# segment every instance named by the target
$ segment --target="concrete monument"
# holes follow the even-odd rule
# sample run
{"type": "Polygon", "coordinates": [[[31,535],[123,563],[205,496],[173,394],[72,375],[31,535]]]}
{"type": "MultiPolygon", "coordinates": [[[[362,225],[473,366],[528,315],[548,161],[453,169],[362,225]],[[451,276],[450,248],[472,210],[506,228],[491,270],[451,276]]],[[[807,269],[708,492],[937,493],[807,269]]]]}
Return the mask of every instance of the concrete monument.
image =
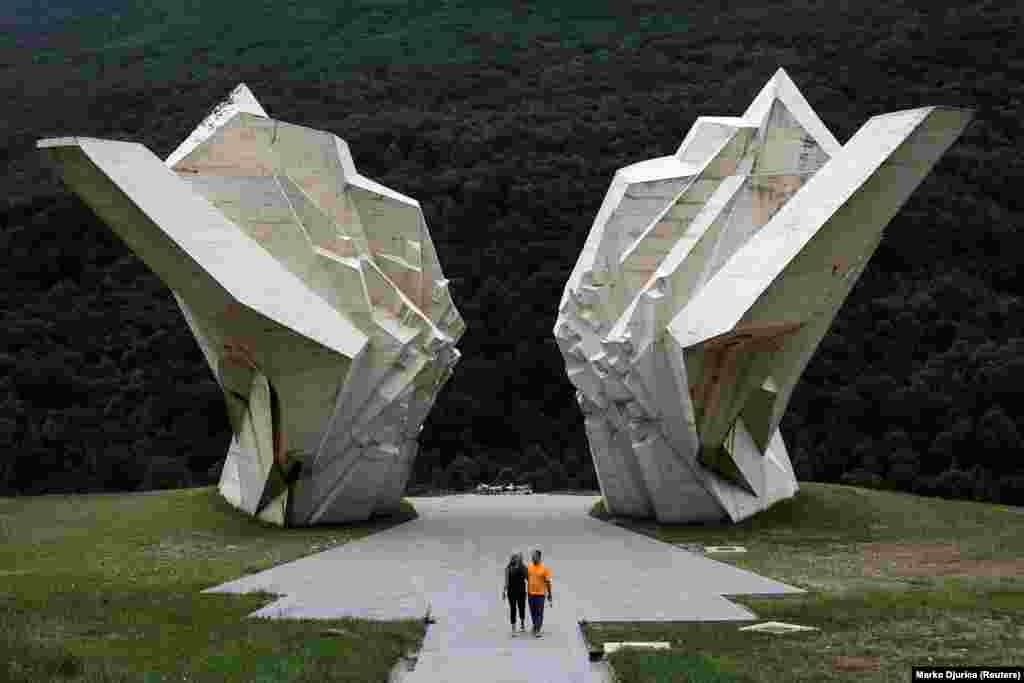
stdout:
{"type": "Polygon", "coordinates": [[[798,485],[778,426],[797,381],[881,239],[884,228],[971,119],[970,110],[929,106],[872,117],[844,146],[839,144],[781,68],[769,81],[741,117],[698,117],[675,154],[633,164],[617,171],[561,298],[554,332],[580,403],[598,479],[609,513],[666,522],[741,520],[797,492],[798,485]]]}
{"type": "Polygon", "coordinates": [[[454,346],[466,327],[453,304],[419,203],[358,174],[347,144],[332,134],[271,119],[246,87],[240,84],[164,162],[141,144],[79,137],[40,140],[37,144],[59,168],[64,180],[170,288],[223,393],[234,434],[218,489],[233,506],[279,526],[361,520],[397,508],[410,473],[423,421],[460,355],[454,346]]]}

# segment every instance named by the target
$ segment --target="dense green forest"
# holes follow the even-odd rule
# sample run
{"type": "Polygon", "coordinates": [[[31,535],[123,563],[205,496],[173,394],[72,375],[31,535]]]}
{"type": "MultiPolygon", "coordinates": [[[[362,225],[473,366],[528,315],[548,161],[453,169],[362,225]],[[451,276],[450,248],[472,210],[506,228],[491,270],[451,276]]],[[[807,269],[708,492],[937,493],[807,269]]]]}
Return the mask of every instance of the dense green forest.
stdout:
{"type": "Polygon", "coordinates": [[[582,420],[552,333],[559,297],[616,168],[673,152],[699,115],[739,115],[776,68],[783,66],[841,143],[874,114],[932,104],[974,107],[977,118],[887,228],[885,238],[799,384],[782,427],[799,479],[861,483],[922,493],[1024,504],[1024,224],[1024,146],[1021,142],[1024,56],[1020,49],[1021,5],[1000,1],[967,0],[954,9],[925,0],[644,2],[469,0],[454,2],[223,2],[107,0],[101,5],[66,1],[50,15],[8,9],[0,18],[0,86],[6,102],[0,121],[0,279],[0,449],[0,495],[204,485],[216,481],[230,435],[220,392],[167,288],[43,165],[34,140],[74,134],[142,142],[162,158],[239,82],[247,83],[272,117],[334,132],[349,142],[361,173],[420,200],[457,305],[468,325],[461,360],[423,429],[415,484],[458,487],[492,479],[506,466],[539,489],[596,487],[582,420]]]}

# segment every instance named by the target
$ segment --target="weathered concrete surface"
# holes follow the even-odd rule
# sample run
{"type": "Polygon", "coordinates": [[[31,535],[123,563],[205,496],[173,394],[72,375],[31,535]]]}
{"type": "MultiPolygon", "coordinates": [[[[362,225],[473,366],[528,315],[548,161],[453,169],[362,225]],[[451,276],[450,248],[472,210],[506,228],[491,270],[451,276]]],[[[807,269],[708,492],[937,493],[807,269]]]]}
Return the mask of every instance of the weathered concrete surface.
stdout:
{"type": "Polygon", "coordinates": [[[799,487],[779,427],[802,373],[881,240],[884,228],[970,121],[971,111],[946,107],[926,107],[873,117],[844,146],[838,143],[785,72],[779,69],[741,117],[698,117],[676,153],[633,164],[617,170],[561,297],[554,333],[583,414],[596,473],[608,510],[615,515],[653,518],[669,523],[744,519],[796,494],[799,487]]]}
{"type": "Polygon", "coordinates": [[[797,593],[801,590],[591,518],[587,513],[598,497],[540,494],[529,496],[488,496],[468,495],[411,499],[421,517],[373,536],[212,588],[207,592],[246,592],[262,590],[285,595],[252,616],[311,618],[361,617],[379,619],[423,617],[428,608],[436,623],[429,628],[416,668],[403,679],[415,683],[432,681],[601,681],[603,665],[591,664],[577,624],[581,620],[751,620],[755,616],[721,596],[725,595],[797,593]],[[543,639],[509,633],[507,604],[501,600],[503,566],[512,552],[528,553],[539,547],[553,573],[554,605],[546,608],[543,639]]]}
{"type": "Polygon", "coordinates": [[[452,299],[419,203],[359,174],[347,143],[332,134],[269,118],[248,88],[240,84],[164,162],[141,144],[79,137],[45,139],[37,143],[68,184],[170,288],[225,397],[233,435],[218,490],[231,505],[278,526],[359,521],[397,508],[415,459],[421,426],[460,355],[454,346],[466,328],[452,299]]]}

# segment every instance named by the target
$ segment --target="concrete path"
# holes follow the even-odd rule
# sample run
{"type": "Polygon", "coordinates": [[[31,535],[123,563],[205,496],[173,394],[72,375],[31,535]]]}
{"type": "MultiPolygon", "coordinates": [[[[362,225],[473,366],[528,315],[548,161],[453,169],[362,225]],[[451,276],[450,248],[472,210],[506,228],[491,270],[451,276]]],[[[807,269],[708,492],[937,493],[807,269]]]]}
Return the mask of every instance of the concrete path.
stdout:
{"type": "Polygon", "coordinates": [[[590,664],[578,621],[698,621],[752,620],[755,616],[722,596],[800,593],[801,590],[591,518],[587,513],[598,497],[566,495],[467,495],[410,499],[421,517],[361,540],[211,588],[204,592],[246,592],[262,590],[285,596],[250,616],[282,618],[335,618],[349,616],[377,619],[421,618],[428,610],[437,623],[429,627],[415,670],[404,679],[410,683],[473,681],[587,683],[603,680],[600,667],[590,664]],[[553,575],[554,604],[545,608],[543,639],[532,638],[527,614],[527,635],[511,635],[507,603],[501,600],[503,569],[511,553],[521,551],[528,560],[531,549],[540,548],[553,575]]]}

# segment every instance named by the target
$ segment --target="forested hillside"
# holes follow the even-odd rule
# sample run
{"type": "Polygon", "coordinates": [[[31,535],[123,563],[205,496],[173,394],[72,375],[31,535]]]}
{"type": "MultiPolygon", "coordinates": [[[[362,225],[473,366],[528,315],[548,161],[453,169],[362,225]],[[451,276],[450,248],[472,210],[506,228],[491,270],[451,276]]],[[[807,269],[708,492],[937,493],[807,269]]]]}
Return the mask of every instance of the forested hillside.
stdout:
{"type": "Polygon", "coordinates": [[[968,0],[953,10],[925,0],[884,2],[569,2],[381,2],[203,3],[180,0],[134,5],[127,0],[101,16],[68,12],[55,31],[3,17],[10,30],[1,40],[0,198],[0,316],[0,494],[166,488],[215,482],[230,434],[219,390],[166,287],[73,195],[34,150],[35,139],[74,134],[139,141],[163,158],[239,82],[247,83],[272,117],[333,132],[349,142],[361,173],[420,201],[467,332],[460,344],[463,358],[425,425],[416,471],[418,482],[457,486],[494,477],[505,466],[540,489],[596,486],[581,417],[551,332],[560,295],[613,174],[622,165],[674,152],[698,115],[739,115],[773,72],[783,66],[841,143],[872,115],[931,104],[974,107],[977,118],[888,227],[881,246],[804,375],[781,427],[800,479],[867,483],[925,493],[1024,504],[1024,224],[1024,146],[1021,142],[1024,56],[1020,49],[1021,9],[1015,2],[968,0]]]}

